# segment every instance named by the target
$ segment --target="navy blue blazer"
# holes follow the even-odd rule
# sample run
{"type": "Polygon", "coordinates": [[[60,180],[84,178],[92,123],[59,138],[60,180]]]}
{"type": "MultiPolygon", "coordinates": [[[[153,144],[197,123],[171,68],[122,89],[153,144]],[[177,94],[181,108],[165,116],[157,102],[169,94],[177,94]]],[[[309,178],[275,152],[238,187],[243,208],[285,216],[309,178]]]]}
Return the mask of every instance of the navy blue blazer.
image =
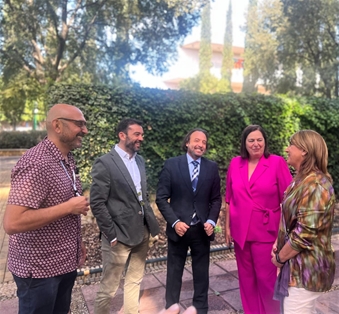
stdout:
{"type": "MultiPolygon", "coordinates": [[[[156,196],[156,203],[160,211],[164,217],[167,223],[166,233],[169,238],[174,241],[178,241],[180,238],[172,227],[173,223],[178,220],[190,225],[194,211],[195,210],[201,222],[204,223],[209,219],[216,223],[218,218],[221,206],[220,181],[220,177],[218,171],[217,163],[202,157],[201,160],[198,184],[195,192],[193,192],[187,158],[186,154],[180,156],[171,158],[166,160],[162,170],[160,173],[156,196]]],[[[209,239],[214,240],[214,233],[209,239]]]]}

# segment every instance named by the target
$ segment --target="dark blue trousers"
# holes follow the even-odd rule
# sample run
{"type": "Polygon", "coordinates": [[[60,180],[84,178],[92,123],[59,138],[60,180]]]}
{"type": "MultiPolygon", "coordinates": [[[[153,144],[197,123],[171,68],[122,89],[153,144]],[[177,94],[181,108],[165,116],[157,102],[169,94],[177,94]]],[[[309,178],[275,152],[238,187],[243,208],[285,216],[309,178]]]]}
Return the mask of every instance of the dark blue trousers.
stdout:
{"type": "Polygon", "coordinates": [[[198,223],[197,225],[190,227],[182,238],[177,243],[168,238],[167,276],[166,285],[166,308],[168,308],[175,303],[179,303],[182,283],[182,279],[188,248],[190,248],[192,261],[193,281],[194,290],[193,301],[193,306],[196,307],[198,314],[207,314],[208,310],[209,268],[210,242],[202,224],[198,223]]]}
{"type": "Polygon", "coordinates": [[[73,288],[77,272],[76,271],[54,277],[48,278],[24,278],[18,277],[13,274],[13,276],[17,286],[17,295],[19,299],[19,314],[67,314],[70,308],[72,289],[73,288]]]}

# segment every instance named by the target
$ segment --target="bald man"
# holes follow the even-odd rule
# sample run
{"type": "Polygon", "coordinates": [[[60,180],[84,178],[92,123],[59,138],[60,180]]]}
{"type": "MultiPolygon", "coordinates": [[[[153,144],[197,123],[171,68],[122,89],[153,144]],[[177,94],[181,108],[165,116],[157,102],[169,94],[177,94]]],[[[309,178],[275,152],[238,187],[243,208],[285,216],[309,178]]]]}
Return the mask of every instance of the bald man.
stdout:
{"type": "Polygon", "coordinates": [[[19,299],[19,314],[37,314],[68,313],[70,306],[72,290],[76,276],[76,270],[85,260],[85,250],[81,240],[80,214],[86,215],[89,208],[89,203],[86,197],[81,196],[82,190],[72,153],[73,149],[81,147],[83,138],[88,132],[85,119],[81,111],[76,107],[65,104],[57,104],[52,107],[48,113],[46,121],[47,129],[47,137],[36,146],[28,150],[20,159],[12,171],[11,186],[3,223],[4,229],[9,235],[9,244],[8,267],[12,274],[17,286],[17,295],[19,299]]]}

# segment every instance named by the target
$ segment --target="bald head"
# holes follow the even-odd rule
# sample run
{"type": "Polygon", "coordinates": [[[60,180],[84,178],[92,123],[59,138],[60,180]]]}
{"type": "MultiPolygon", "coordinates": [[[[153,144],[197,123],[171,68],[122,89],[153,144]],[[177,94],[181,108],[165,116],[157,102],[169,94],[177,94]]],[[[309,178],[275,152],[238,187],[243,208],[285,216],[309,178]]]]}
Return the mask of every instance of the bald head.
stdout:
{"type": "Polygon", "coordinates": [[[47,135],[48,139],[54,143],[60,150],[64,156],[67,156],[68,152],[76,148],[80,148],[82,144],[82,139],[88,132],[85,119],[83,114],[80,109],[74,106],[66,104],[55,104],[49,111],[47,115],[46,122],[47,135]]]}
{"type": "Polygon", "coordinates": [[[80,114],[82,117],[82,112],[76,107],[71,105],[65,104],[56,104],[48,111],[46,121],[46,125],[47,131],[51,130],[52,123],[55,119],[62,118],[77,119],[73,117],[76,115],[77,116],[80,114]]]}

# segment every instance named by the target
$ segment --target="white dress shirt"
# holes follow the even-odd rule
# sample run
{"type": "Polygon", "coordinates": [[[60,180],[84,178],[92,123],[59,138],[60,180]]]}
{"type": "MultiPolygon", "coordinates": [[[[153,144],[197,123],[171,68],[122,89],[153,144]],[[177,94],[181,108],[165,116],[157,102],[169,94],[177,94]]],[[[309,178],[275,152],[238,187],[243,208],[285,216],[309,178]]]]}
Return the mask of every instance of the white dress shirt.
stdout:
{"type": "Polygon", "coordinates": [[[141,181],[140,170],[139,170],[135,157],[137,153],[135,153],[132,157],[126,152],[122,149],[116,143],[115,148],[116,152],[117,152],[123,161],[130,174],[136,189],[140,203],[144,200],[142,198],[141,181]]]}

